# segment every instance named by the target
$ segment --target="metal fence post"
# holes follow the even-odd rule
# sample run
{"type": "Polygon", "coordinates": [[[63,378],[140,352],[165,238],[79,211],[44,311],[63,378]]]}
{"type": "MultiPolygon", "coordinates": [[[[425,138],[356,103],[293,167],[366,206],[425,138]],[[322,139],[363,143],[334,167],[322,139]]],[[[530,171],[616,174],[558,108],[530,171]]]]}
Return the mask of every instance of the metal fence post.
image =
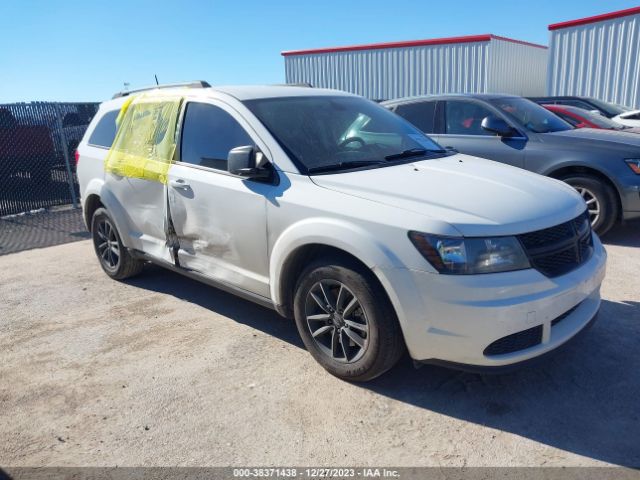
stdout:
{"type": "Polygon", "coordinates": [[[63,124],[60,110],[60,106],[57,102],[55,105],[57,123],[60,134],[61,141],[62,145],[62,149],[66,167],[68,178],[68,182],[70,190],[73,205],[74,209],[78,207],[78,204],[75,191],[73,179],[73,174],[69,157],[68,146],[66,136],[63,128],[63,124]]]}

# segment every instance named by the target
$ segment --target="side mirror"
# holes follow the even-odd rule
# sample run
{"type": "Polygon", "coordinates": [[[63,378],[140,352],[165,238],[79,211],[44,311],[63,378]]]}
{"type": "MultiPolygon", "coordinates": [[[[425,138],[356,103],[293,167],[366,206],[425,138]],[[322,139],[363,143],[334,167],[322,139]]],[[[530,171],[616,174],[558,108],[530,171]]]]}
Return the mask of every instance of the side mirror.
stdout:
{"type": "Polygon", "coordinates": [[[496,134],[501,137],[505,136],[509,136],[513,134],[514,130],[506,121],[499,117],[493,116],[488,116],[483,119],[481,123],[481,127],[485,130],[496,134]]]}
{"type": "Polygon", "coordinates": [[[248,145],[235,148],[229,151],[227,162],[227,170],[232,174],[251,179],[266,179],[271,178],[271,170],[268,165],[266,158],[263,153],[258,150],[255,146],[248,145]]]}
{"type": "Polygon", "coordinates": [[[587,123],[581,122],[575,125],[576,130],[577,129],[584,128],[588,125],[585,124],[587,123]]]}

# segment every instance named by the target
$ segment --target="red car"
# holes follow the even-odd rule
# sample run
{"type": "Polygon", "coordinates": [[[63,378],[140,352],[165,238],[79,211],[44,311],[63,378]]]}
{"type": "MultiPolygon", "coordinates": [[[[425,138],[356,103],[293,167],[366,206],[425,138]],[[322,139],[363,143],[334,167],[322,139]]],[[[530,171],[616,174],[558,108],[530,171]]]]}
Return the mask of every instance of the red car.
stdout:
{"type": "Polygon", "coordinates": [[[620,124],[601,115],[581,108],[570,106],[553,104],[555,105],[543,105],[543,107],[552,112],[570,124],[575,128],[591,128],[598,129],[621,130],[631,133],[640,133],[640,128],[629,127],[620,124]]]}

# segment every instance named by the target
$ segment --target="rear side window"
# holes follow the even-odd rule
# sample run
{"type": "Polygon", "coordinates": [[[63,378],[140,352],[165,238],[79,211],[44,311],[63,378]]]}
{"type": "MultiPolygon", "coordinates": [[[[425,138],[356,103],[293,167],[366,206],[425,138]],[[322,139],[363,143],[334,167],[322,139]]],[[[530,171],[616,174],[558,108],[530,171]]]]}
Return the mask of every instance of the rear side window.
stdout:
{"type": "Polygon", "coordinates": [[[181,148],[181,161],[187,163],[198,165],[220,170],[226,170],[228,153],[233,148],[255,144],[248,134],[232,116],[220,108],[213,105],[193,102],[187,105],[183,126],[181,148]]]}
{"type": "Polygon", "coordinates": [[[399,115],[411,123],[425,133],[434,133],[434,117],[436,102],[434,101],[427,102],[422,102],[403,105],[398,106],[394,112],[399,115]]]}
{"type": "Polygon", "coordinates": [[[116,132],[116,120],[119,110],[115,110],[105,113],[99,121],[87,142],[91,145],[110,148],[115,138],[116,132]]]}

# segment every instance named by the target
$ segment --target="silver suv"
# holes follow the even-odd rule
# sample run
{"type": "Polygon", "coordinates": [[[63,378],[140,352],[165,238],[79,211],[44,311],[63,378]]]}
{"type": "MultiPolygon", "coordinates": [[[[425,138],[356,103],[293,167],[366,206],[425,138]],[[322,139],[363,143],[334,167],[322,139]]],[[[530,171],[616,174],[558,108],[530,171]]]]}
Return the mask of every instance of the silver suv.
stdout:
{"type": "Polygon", "coordinates": [[[595,318],[600,305],[600,287],[605,271],[606,252],[589,225],[586,205],[574,189],[560,182],[504,165],[445,150],[405,120],[372,102],[343,92],[295,87],[210,87],[198,84],[188,88],[161,89],[118,97],[102,104],[80,145],[78,170],[84,214],[100,264],[108,276],[121,280],[141,272],[145,262],[152,262],[231,292],[292,317],[309,352],[331,373],[348,380],[370,380],[393,366],[406,348],[414,360],[477,369],[498,369],[533,359],[565,343],[595,318]]]}

